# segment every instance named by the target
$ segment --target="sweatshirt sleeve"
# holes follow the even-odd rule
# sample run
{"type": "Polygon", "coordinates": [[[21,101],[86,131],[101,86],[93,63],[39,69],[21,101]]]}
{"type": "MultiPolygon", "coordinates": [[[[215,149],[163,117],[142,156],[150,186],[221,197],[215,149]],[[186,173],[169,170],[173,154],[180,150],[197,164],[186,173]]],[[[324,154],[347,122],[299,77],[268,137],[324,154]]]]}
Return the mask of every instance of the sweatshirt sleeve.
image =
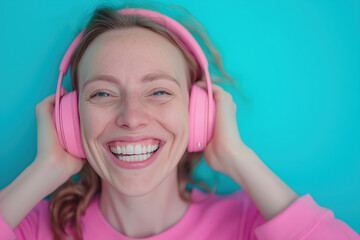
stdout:
{"type": "Polygon", "coordinates": [[[15,240],[16,238],[15,234],[14,233],[10,227],[5,221],[3,218],[1,212],[0,215],[0,239],[7,240],[15,240]]]}
{"type": "Polygon", "coordinates": [[[13,231],[9,225],[5,222],[0,212],[0,240],[22,240],[51,239],[49,223],[48,202],[47,200],[43,200],[37,204],[29,213],[19,224],[13,231]]]}
{"type": "Polygon", "coordinates": [[[357,233],[341,220],[335,218],[333,212],[330,210],[319,206],[308,193],[307,195],[303,196],[298,199],[286,209],[278,215],[266,223],[256,228],[255,233],[259,240],[287,240],[291,239],[316,240],[324,239],[329,240],[360,240],[359,236],[357,233]]]}

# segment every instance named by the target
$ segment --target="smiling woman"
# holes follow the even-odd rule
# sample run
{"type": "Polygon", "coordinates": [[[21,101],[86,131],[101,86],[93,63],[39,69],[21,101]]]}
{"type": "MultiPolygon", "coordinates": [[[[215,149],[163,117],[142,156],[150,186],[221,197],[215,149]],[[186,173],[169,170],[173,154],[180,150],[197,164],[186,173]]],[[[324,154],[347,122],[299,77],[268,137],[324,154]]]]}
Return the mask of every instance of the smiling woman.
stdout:
{"type": "MultiPolygon", "coordinates": [[[[307,239],[358,239],[357,234],[343,222],[335,218],[331,211],[317,205],[310,195],[299,196],[271,171],[240,138],[235,115],[236,107],[231,95],[218,86],[211,84],[207,60],[202,50],[190,33],[178,22],[158,12],[139,8],[133,9],[124,8],[98,8],[86,28],[72,43],[61,64],[57,92],[37,105],[38,133],[38,153],[33,164],[28,168],[10,185],[0,192],[0,239],[39,239],[153,239],[298,239],[303,237],[307,239]],[[195,189],[186,189],[186,183],[194,183],[191,177],[192,170],[202,156],[213,169],[229,176],[244,189],[227,196],[217,195],[204,184],[205,192],[195,189]],[[70,64],[74,90],[67,94],[61,89],[62,78],[70,64]],[[50,202],[41,198],[53,192],[50,202]],[[18,202],[26,196],[27,201],[24,205],[18,202]],[[78,181],[71,177],[79,172],[78,181]]],[[[208,45],[224,78],[229,77],[224,71],[216,51],[208,45]]],[[[198,35],[206,43],[210,43],[205,35],[198,35]]]]}

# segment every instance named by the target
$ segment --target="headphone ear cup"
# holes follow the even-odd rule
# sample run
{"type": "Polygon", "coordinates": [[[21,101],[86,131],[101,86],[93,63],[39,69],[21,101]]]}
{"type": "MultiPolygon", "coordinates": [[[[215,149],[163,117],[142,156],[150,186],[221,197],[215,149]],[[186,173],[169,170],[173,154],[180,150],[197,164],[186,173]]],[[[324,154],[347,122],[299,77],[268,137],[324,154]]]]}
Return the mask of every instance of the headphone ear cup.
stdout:
{"type": "Polygon", "coordinates": [[[196,85],[193,85],[191,90],[189,106],[189,133],[188,152],[198,152],[204,150],[208,141],[208,136],[209,132],[208,131],[209,127],[208,110],[208,97],[207,92],[203,89],[196,85]]]}
{"type": "Polygon", "coordinates": [[[63,144],[63,148],[69,153],[74,156],[80,158],[85,158],[85,155],[82,143],[81,136],[80,124],[78,110],[77,93],[75,90],[64,95],[60,100],[59,110],[60,112],[60,127],[62,136],[61,136],[63,144]]]}

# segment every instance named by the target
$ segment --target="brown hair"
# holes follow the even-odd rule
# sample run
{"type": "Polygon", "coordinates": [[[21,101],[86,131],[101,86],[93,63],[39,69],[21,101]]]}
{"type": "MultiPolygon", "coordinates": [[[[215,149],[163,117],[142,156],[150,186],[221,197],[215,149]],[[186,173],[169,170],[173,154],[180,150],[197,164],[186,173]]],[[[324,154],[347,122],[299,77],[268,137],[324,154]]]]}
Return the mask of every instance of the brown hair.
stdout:
{"type": "MultiPolygon", "coordinates": [[[[54,240],[62,239],[65,235],[72,239],[82,239],[82,231],[80,223],[80,218],[85,212],[89,203],[93,196],[101,191],[100,178],[87,162],[79,173],[77,179],[71,178],[54,192],[50,201],[51,227],[54,234],[54,240]],[[64,230],[68,225],[73,233],[72,237],[64,230]]],[[[85,51],[90,44],[96,37],[105,32],[110,30],[137,27],[145,28],[159,34],[171,42],[181,50],[186,60],[189,70],[189,77],[191,81],[202,79],[202,71],[193,57],[186,49],[178,38],[172,32],[150,20],[144,17],[136,15],[122,15],[117,12],[118,7],[101,7],[96,9],[85,30],[84,36],[72,55],[70,64],[74,90],[78,90],[78,82],[77,69],[80,61],[85,51]]],[[[191,175],[195,167],[202,159],[204,153],[189,153],[186,151],[178,165],[178,171],[179,193],[182,199],[191,203],[191,197],[186,188],[187,183],[200,186],[208,192],[215,193],[216,184],[211,190],[205,182],[198,181],[194,181],[191,175]]],[[[195,32],[202,40],[215,60],[214,63],[218,68],[225,78],[232,80],[223,69],[219,54],[211,45],[205,33],[201,33],[202,26],[185,10],[181,9],[195,22],[191,25],[184,25],[195,32]]]]}

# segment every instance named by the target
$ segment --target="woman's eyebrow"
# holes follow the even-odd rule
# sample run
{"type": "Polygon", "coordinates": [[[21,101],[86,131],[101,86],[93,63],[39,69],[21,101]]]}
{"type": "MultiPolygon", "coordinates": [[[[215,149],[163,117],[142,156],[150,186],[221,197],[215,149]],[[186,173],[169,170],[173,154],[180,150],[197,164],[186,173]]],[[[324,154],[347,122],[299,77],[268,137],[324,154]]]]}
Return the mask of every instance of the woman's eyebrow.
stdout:
{"type": "Polygon", "coordinates": [[[86,80],[83,86],[83,89],[89,84],[92,82],[97,81],[106,81],[117,84],[118,82],[117,78],[113,76],[109,75],[95,75],[91,76],[88,80],[86,80]]]}
{"type": "Polygon", "coordinates": [[[160,79],[163,79],[172,81],[178,85],[181,90],[181,86],[179,82],[179,81],[170,75],[165,73],[149,73],[143,77],[142,82],[148,82],[160,79]]]}
{"type": "MultiPolygon", "coordinates": [[[[142,78],[142,82],[150,82],[155,80],[162,79],[169,80],[177,84],[180,88],[181,90],[181,86],[179,82],[179,81],[170,75],[165,73],[149,73],[142,78]]],[[[119,80],[115,77],[111,75],[101,74],[100,75],[96,74],[96,75],[91,76],[85,83],[83,86],[83,89],[89,84],[92,82],[97,81],[106,81],[116,84],[120,83],[119,82],[119,80]]]]}

